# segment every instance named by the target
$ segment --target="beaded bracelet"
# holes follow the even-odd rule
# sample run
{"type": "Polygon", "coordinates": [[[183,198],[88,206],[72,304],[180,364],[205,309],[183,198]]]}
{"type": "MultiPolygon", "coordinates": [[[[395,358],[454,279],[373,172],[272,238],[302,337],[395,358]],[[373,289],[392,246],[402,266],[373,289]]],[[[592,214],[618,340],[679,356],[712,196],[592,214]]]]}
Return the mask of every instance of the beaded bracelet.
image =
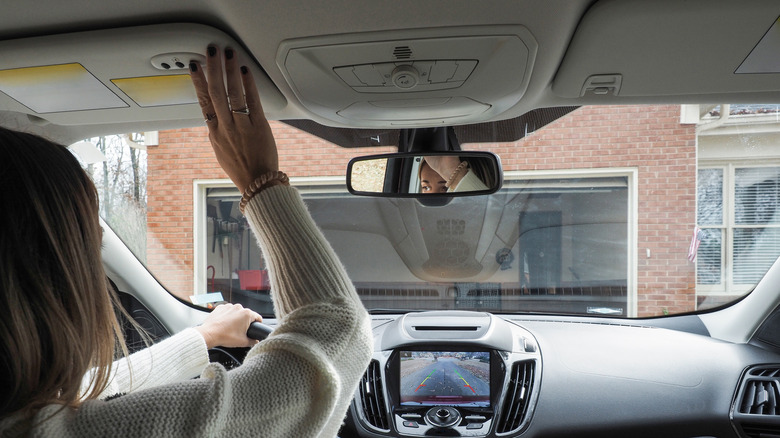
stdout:
{"type": "Polygon", "coordinates": [[[243,215],[245,207],[251,198],[252,198],[262,190],[268,187],[269,183],[277,181],[284,185],[289,186],[289,179],[286,173],[279,171],[271,171],[257,178],[249,184],[243,193],[238,207],[243,215]]]}
{"type": "Polygon", "coordinates": [[[445,184],[445,187],[449,188],[456,177],[461,171],[467,167],[468,167],[468,162],[466,161],[462,161],[455,169],[451,174],[445,184]]]}

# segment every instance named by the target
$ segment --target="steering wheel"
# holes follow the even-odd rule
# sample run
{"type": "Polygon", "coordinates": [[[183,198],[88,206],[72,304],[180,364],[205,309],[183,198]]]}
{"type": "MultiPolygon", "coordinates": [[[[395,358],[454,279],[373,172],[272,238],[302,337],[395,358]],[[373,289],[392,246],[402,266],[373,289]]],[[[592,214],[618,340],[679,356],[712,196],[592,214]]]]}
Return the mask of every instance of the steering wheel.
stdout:
{"type": "MultiPolygon", "coordinates": [[[[249,348],[230,348],[217,346],[209,349],[209,361],[219,363],[229,370],[237,367],[241,365],[246,354],[249,348]]],[[[256,322],[252,322],[247,331],[247,337],[261,341],[267,337],[274,329],[267,325],[256,322]]]]}
{"type": "Polygon", "coordinates": [[[257,322],[252,322],[249,327],[247,331],[247,337],[257,340],[261,341],[265,339],[273,330],[273,328],[267,325],[257,322]]]}

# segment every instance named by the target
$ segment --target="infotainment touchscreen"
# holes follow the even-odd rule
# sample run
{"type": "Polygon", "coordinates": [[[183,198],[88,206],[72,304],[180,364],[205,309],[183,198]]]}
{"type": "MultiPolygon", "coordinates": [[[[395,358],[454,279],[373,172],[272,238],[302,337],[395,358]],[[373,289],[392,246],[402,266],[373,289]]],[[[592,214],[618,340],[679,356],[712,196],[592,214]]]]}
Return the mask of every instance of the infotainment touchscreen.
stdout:
{"type": "Polygon", "coordinates": [[[402,405],[440,405],[486,407],[490,406],[490,352],[440,351],[400,351],[400,401],[402,405]]]}

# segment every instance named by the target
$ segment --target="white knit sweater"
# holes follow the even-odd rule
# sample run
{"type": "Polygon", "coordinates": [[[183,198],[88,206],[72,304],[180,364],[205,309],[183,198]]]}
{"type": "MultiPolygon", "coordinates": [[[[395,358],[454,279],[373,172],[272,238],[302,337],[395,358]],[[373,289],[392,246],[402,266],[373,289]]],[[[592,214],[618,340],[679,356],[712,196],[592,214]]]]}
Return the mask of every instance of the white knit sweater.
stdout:
{"type": "MultiPolygon", "coordinates": [[[[196,355],[178,361],[169,354],[154,366],[155,377],[163,364],[171,370],[166,376],[134,381],[132,387],[125,381],[116,381],[109,392],[130,388],[132,392],[110,401],[92,400],[74,410],[51,406],[42,409],[34,419],[40,423],[30,434],[35,437],[215,437],[335,437],[372,352],[372,339],[368,316],[337,257],[312,220],[296,189],[275,185],[255,196],[246,207],[247,217],[259,240],[271,274],[272,296],[279,324],[270,337],[249,350],[242,366],[228,372],[219,364],[207,365],[200,378],[155,386],[169,378],[178,378],[203,360],[202,338],[193,332],[175,336],[156,348],[176,348],[196,355]]],[[[16,434],[19,425],[12,417],[0,422],[0,435],[16,434]]],[[[133,362],[134,380],[145,373],[133,362]]]]}
{"type": "MultiPolygon", "coordinates": [[[[115,361],[109,383],[107,387],[98,398],[103,399],[136,391],[193,378],[198,377],[209,364],[209,357],[206,343],[201,334],[193,328],[188,328],[168,338],[135,353],[126,358],[115,361]]],[[[81,394],[88,393],[92,373],[88,372],[82,381],[81,394]]]]}

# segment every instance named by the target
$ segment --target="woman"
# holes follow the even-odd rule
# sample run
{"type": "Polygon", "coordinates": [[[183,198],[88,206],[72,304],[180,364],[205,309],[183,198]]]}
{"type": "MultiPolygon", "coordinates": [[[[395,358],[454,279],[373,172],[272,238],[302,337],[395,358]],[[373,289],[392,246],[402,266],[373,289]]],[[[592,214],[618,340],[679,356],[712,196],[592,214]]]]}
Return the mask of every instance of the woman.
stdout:
{"type": "Polygon", "coordinates": [[[421,161],[418,169],[420,184],[420,192],[425,194],[440,193],[445,193],[448,191],[447,182],[442,176],[431,167],[428,161],[428,157],[424,157],[421,161]]]}
{"type": "MultiPolygon", "coordinates": [[[[0,256],[5,263],[14,256],[14,263],[0,273],[1,303],[6,312],[0,324],[1,413],[0,436],[247,436],[280,437],[335,436],[370,357],[372,345],[368,316],[339,261],[313,222],[296,190],[290,187],[286,175],[278,171],[278,153],[252,77],[238,62],[231,49],[225,49],[224,76],[220,52],[211,45],[207,52],[208,82],[199,64],[190,64],[191,75],[209,130],[209,137],[220,165],[243,194],[241,206],[257,236],[271,271],[272,297],[279,324],[271,337],[250,349],[242,366],[228,372],[218,364],[209,365],[199,378],[142,389],[131,386],[131,392],[108,401],[97,399],[110,384],[114,351],[121,338],[100,259],[100,233],[96,189],[66,149],[36,137],[17,133],[0,135],[0,173],[5,192],[17,191],[25,202],[8,202],[0,220],[15,231],[0,234],[0,256]],[[10,166],[6,159],[25,147],[32,151],[10,166]],[[8,236],[18,232],[30,240],[24,248],[8,236]],[[83,397],[81,379],[86,375],[91,384],[83,397]]],[[[224,310],[240,316],[227,318],[235,327],[226,331],[207,323],[200,328],[201,346],[215,343],[229,332],[235,342],[250,344],[244,333],[257,315],[234,306],[224,310]]],[[[192,339],[193,330],[166,341],[175,346],[185,335],[192,339]]],[[[162,354],[160,360],[169,360],[172,353],[162,354]]]]}
{"type": "Polygon", "coordinates": [[[468,160],[462,160],[457,155],[430,155],[423,157],[419,167],[419,173],[421,184],[421,193],[437,193],[483,191],[489,188],[483,180],[486,176],[484,170],[479,176],[468,160]]]}

